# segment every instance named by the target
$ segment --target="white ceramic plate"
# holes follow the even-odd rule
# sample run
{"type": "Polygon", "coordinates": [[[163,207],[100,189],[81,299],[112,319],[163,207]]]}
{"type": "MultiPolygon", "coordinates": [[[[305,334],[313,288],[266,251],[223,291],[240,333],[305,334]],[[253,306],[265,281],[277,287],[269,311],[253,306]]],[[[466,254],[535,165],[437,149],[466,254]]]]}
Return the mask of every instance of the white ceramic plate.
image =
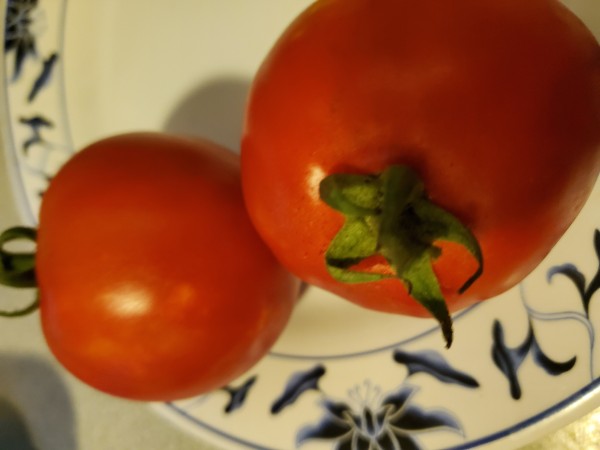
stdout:
{"type": "MultiPolygon", "coordinates": [[[[163,416],[204,439],[226,448],[289,450],[293,448],[352,450],[515,448],[573,420],[600,405],[600,304],[593,279],[599,271],[600,188],[595,191],[581,216],[540,267],[518,289],[457,315],[455,344],[449,352],[442,349],[440,334],[432,321],[367,312],[317,289],[308,289],[290,325],[269,356],[231,386],[202,397],[154,406],[163,416]]],[[[1,104],[2,132],[15,194],[25,222],[35,223],[42,193],[56,170],[78,148],[96,139],[119,132],[146,129],[206,136],[237,150],[245,99],[252,76],[278,34],[311,0],[79,0],[66,4],[64,0],[14,0],[3,2],[6,20],[4,69],[2,73],[6,101],[1,104]]],[[[568,4],[600,36],[600,11],[595,0],[570,0],[568,4]]]]}

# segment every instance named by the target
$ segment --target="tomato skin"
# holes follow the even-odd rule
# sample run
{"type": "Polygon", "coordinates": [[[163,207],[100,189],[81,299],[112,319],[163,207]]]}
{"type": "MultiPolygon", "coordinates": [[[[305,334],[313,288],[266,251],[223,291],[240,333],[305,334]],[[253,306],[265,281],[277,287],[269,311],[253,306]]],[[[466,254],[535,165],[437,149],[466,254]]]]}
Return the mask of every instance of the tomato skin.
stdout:
{"type": "Polygon", "coordinates": [[[149,133],[134,133],[101,140],[78,153],[59,171],[45,194],[41,207],[36,261],[42,323],[47,343],[59,361],[72,373],[95,388],[117,396],[141,400],[169,400],[196,395],[223,386],[255,364],[275,342],[287,322],[295,302],[299,282],[278,264],[253,228],[244,208],[240,184],[238,156],[212,143],[149,133]]]}
{"type": "Polygon", "coordinates": [[[455,290],[471,275],[474,266],[465,252],[450,246],[434,266],[451,312],[499,294],[514,286],[536,267],[571,224],[591,192],[600,168],[600,49],[589,30],[559,2],[552,0],[446,0],[320,0],[307,9],[285,32],[264,61],[254,81],[248,105],[242,149],[242,176],[245,200],[254,225],[281,262],[299,277],[363,306],[382,311],[421,316],[428,313],[408,295],[401,283],[395,279],[361,284],[337,283],[327,272],[323,257],[330,242],[342,225],[343,217],[319,200],[318,185],[325,176],[335,173],[378,174],[392,164],[407,164],[421,175],[431,200],[460,218],[473,232],[481,245],[485,265],[483,275],[461,296],[455,290]]]}

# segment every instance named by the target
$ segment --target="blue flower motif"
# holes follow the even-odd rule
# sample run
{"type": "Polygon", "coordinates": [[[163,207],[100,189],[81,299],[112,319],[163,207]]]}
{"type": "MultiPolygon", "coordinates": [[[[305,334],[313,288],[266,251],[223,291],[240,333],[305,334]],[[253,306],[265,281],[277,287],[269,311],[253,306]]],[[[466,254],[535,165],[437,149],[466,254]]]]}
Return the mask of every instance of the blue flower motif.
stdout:
{"type": "Polygon", "coordinates": [[[408,385],[401,386],[398,390],[382,397],[378,388],[366,383],[366,393],[359,387],[355,388],[353,395],[358,401],[358,407],[352,407],[344,402],[336,402],[326,397],[321,404],[325,414],[316,424],[304,427],[297,435],[296,442],[299,447],[308,440],[317,439],[335,440],[333,450],[418,450],[422,448],[413,434],[443,429],[461,433],[462,429],[455,418],[447,412],[438,410],[427,411],[412,403],[412,399],[417,391],[416,387],[408,385]]]}

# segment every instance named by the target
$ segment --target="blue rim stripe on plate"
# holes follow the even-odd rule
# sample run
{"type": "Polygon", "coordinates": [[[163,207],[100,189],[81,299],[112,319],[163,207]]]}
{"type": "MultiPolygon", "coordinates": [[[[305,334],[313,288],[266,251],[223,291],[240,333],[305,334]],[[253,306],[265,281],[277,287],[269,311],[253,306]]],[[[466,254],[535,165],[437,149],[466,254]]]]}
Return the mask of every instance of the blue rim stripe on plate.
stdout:
{"type": "Polygon", "coordinates": [[[234,436],[207,423],[197,418],[181,409],[171,402],[161,404],[171,410],[176,414],[214,434],[237,444],[246,446],[250,449],[257,450],[283,450],[270,447],[265,447],[243,439],[234,436]]]}
{"type": "MultiPolygon", "coordinates": [[[[406,345],[421,339],[439,331],[439,326],[436,325],[418,334],[392,344],[358,352],[340,354],[322,355],[299,355],[281,352],[270,351],[267,356],[279,359],[298,360],[307,360],[314,361],[333,360],[346,359],[364,356],[386,351],[392,350],[397,347],[406,345]]],[[[455,322],[467,315],[483,304],[481,303],[477,303],[458,313],[453,318],[455,322]]]]}
{"type": "Polygon", "coordinates": [[[526,429],[532,425],[540,422],[550,417],[564,408],[589,395],[596,393],[600,393],[600,377],[570,396],[557,403],[551,407],[531,417],[503,430],[492,434],[458,446],[450,447],[441,450],[465,450],[470,449],[493,442],[526,429]]]}

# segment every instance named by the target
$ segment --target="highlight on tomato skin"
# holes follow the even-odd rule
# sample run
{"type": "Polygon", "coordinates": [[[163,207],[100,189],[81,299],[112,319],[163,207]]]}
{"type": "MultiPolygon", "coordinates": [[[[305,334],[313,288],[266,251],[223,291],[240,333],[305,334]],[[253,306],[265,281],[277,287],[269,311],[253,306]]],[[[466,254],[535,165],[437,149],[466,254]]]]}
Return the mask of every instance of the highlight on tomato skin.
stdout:
{"type": "Polygon", "coordinates": [[[42,327],[49,349],[66,369],[88,385],[115,396],[144,401],[166,401],[195,396],[227,385],[258,362],[277,340],[289,320],[298,295],[299,281],[278,263],[251,224],[244,206],[240,182],[239,157],[216,143],[156,133],[132,133],[101,139],[75,154],[54,177],[42,200],[34,262],[42,327]]]}
{"type": "Polygon", "coordinates": [[[280,36],[256,73],[249,98],[241,154],[244,197],[251,218],[259,233],[285,267],[302,279],[369,309],[418,317],[434,315],[442,325],[447,343],[452,342],[450,313],[494,297],[516,285],[539,264],[576,218],[596,182],[600,168],[600,47],[584,23],[557,0],[462,0],[442,2],[435,0],[320,0],[301,13],[280,36]],[[384,258],[390,266],[376,273],[359,269],[375,257],[384,258]],[[382,208],[383,197],[396,190],[404,193],[398,204],[386,201],[387,214],[382,208]],[[434,209],[446,212],[446,219],[432,221],[434,209]],[[404,179],[389,175],[394,167],[406,172],[404,179]],[[412,193],[419,192],[416,207],[412,193]]]}

